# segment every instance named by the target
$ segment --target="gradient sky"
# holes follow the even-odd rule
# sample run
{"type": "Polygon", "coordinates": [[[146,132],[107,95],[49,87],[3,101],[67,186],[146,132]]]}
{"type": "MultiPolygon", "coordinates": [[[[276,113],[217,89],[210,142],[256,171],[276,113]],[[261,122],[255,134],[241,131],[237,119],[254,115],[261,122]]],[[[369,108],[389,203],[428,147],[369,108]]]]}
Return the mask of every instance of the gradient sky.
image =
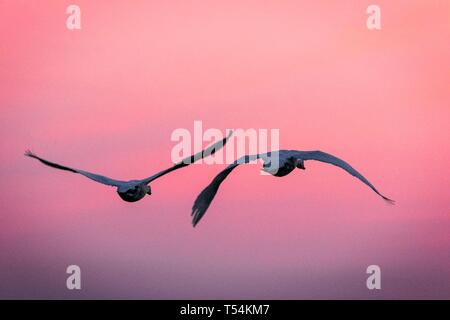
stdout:
{"type": "Polygon", "coordinates": [[[372,298],[450,298],[450,168],[450,89],[450,1],[375,1],[382,9],[382,31],[369,31],[366,27],[368,1],[86,1],[24,1],[2,0],[0,8],[0,298],[372,298]],[[339,169],[319,163],[306,163],[307,170],[294,173],[282,179],[260,175],[257,166],[239,167],[224,183],[203,221],[194,230],[190,223],[190,209],[198,193],[224,165],[188,167],[152,183],[153,195],[137,203],[124,203],[113,190],[79,176],[46,167],[22,156],[27,147],[53,161],[120,179],[142,178],[170,165],[171,133],[178,128],[193,129],[193,120],[202,120],[205,128],[279,128],[281,148],[317,149],[336,154],[362,172],[378,189],[398,202],[390,207],[366,187],[339,169]],[[67,265],[78,264],[82,271],[82,291],[68,291],[65,286],[67,265]],[[365,269],[375,263],[382,269],[382,291],[367,291],[365,269]],[[80,5],[82,30],[71,31],[66,28],[66,7],[73,3],[80,5]]]}

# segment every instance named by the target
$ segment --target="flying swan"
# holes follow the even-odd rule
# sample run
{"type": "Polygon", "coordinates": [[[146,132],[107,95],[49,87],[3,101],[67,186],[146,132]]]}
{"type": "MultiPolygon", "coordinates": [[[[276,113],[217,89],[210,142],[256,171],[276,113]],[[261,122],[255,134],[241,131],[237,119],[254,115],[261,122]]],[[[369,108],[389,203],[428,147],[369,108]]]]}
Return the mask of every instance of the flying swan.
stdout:
{"type": "Polygon", "coordinates": [[[290,173],[296,168],[305,170],[304,161],[309,160],[314,160],[327,163],[341,168],[367,185],[377,194],[389,203],[393,204],[394,201],[384,196],[361,174],[346,162],[330,154],[320,151],[279,150],[278,151],[261,154],[243,156],[231,164],[217,175],[207,187],[199,194],[194,203],[192,210],[192,223],[194,227],[197,225],[206,212],[217,192],[221,184],[232,171],[240,164],[244,164],[259,159],[263,159],[263,166],[262,170],[276,177],[283,177],[290,173]],[[271,159],[278,156],[278,164],[271,165],[271,159]]]}
{"type": "Polygon", "coordinates": [[[105,185],[117,187],[117,192],[122,200],[129,202],[135,202],[142,199],[146,195],[151,195],[151,189],[149,183],[156,179],[161,177],[166,174],[173,171],[184,167],[200,159],[213,154],[224,146],[233,132],[230,131],[229,135],[222,140],[193,155],[184,159],[180,162],[167,169],[161,171],[147,178],[140,180],[136,180],[122,181],[113,179],[100,175],[88,172],[83,170],[75,169],[51,162],[40,157],[28,150],[25,152],[25,156],[34,158],[46,165],[54,168],[68,171],[82,175],[90,179],[105,185]]]}

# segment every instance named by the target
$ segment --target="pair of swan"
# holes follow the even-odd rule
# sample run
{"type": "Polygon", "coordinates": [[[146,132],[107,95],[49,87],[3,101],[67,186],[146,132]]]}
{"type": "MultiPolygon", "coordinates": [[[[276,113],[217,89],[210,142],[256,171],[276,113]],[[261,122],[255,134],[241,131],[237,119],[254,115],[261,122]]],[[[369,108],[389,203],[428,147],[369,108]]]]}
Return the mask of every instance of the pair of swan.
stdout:
{"type": "MultiPolygon", "coordinates": [[[[218,174],[206,188],[199,194],[194,203],[192,210],[192,223],[194,227],[197,225],[206,212],[217,192],[221,184],[232,171],[238,166],[259,159],[263,160],[263,170],[276,177],[282,177],[287,175],[297,168],[305,170],[304,162],[310,160],[314,160],[330,164],[341,168],[364,183],[387,202],[394,203],[394,201],[384,196],[361,174],[346,162],[330,154],[320,151],[279,150],[260,154],[243,156],[228,166],[218,174]],[[271,166],[273,157],[278,157],[277,166],[271,166]]],[[[121,199],[128,202],[134,202],[140,200],[151,193],[150,183],[166,174],[189,165],[200,159],[213,154],[224,146],[231,136],[232,131],[228,136],[220,141],[170,167],[144,179],[124,181],[112,179],[108,177],[65,166],[46,160],[27,150],[24,155],[38,160],[47,166],[80,174],[94,181],[110,186],[117,187],[117,192],[121,199]]]]}

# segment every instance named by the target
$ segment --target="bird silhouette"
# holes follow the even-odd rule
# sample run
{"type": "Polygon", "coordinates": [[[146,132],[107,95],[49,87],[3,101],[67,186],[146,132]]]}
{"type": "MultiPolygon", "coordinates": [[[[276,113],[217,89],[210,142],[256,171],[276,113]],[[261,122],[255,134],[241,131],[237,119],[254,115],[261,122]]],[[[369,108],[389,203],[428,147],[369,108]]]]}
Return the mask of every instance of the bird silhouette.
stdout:
{"type": "Polygon", "coordinates": [[[231,130],[229,135],[222,140],[217,142],[201,151],[184,159],[180,162],[175,164],[174,165],[151,176],[140,180],[134,180],[124,181],[112,179],[108,177],[82,170],[72,168],[48,161],[40,157],[28,150],[25,153],[26,156],[36,159],[46,165],[54,168],[68,171],[82,175],[90,179],[105,185],[117,187],[117,192],[122,200],[129,202],[135,202],[142,199],[146,195],[151,195],[151,189],[149,183],[175,170],[185,167],[194,162],[205,157],[213,154],[218,150],[219,150],[225,145],[232,134],[231,130]]]}
{"type": "Polygon", "coordinates": [[[276,177],[283,177],[290,173],[296,168],[305,170],[304,162],[308,160],[314,160],[330,164],[341,168],[367,185],[377,194],[389,203],[393,204],[394,201],[384,196],[361,174],[346,162],[330,154],[320,151],[279,150],[261,154],[251,155],[245,155],[234,162],[218,174],[215,177],[209,185],[199,194],[194,203],[192,210],[192,223],[194,227],[199,223],[213,200],[221,184],[226,178],[238,165],[248,163],[259,159],[263,159],[263,166],[262,170],[276,177]]]}

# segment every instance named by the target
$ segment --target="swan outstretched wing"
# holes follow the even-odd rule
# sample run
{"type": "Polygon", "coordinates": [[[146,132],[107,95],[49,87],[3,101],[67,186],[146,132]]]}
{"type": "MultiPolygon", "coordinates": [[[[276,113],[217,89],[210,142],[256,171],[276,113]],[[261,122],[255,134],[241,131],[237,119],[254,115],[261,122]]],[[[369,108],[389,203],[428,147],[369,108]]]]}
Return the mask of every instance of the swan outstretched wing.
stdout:
{"type": "Polygon", "coordinates": [[[227,137],[222,140],[215,143],[201,151],[184,159],[171,167],[161,171],[145,179],[141,180],[143,183],[147,184],[165,175],[166,174],[178,169],[185,167],[197,161],[198,160],[206,157],[213,154],[224,146],[232,135],[232,131],[231,130],[227,137]]]}
{"type": "Polygon", "coordinates": [[[122,181],[116,180],[100,175],[81,170],[68,167],[46,160],[40,157],[28,150],[25,152],[25,156],[27,156],[38,160],[42,163],[48,166],[58,169],[80,174],[90,179],[103,184],[111,186],[119,186],[124,184],[126,182],[122,181]]]}
{"type": "Polygon", "coordinates": [[[385,200],[390,203],[394,203],[394,200],[390,199],[379,192],[374,186],[371,182],[370,182],[360,173],[349,164],[343,160],[332,155],[321,151],[304,151],[290,150],[286,151],[288,155],[305,161],[308,160],[314,160],[326,163],[328,163],[341,168],[347,172],[361,181],[368,186],[377,194],[385,200]]]}
{"type": "Polygon", "coordinates": [[[191,212],[193,226],[195,227],[204,215],[214,198],[221,184],[226,178],[235,168],[241,164],[248,163],[252,161],[256,160],[263,155],[258,154],[256,155],[246,156],[242,157],[227,167],[214,177],[212,181],[197,197],[192,208],[192,214],[191,212]]]}

